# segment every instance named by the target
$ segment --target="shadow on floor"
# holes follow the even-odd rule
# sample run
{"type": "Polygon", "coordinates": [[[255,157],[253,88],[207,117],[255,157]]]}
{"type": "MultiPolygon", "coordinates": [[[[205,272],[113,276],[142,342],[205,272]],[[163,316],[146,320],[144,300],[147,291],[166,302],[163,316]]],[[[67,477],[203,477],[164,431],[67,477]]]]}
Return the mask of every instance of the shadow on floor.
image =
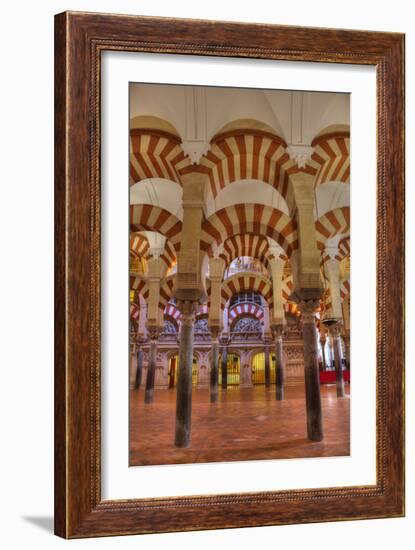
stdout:
{"type": "Polygon", "coordinates": [[[54,522],[53,517],[49,516],[23,516],[22,519],[29,523],[33,524],[41,529],[46,531],[50,533],[53,533],[54,529],[54,522]]]}

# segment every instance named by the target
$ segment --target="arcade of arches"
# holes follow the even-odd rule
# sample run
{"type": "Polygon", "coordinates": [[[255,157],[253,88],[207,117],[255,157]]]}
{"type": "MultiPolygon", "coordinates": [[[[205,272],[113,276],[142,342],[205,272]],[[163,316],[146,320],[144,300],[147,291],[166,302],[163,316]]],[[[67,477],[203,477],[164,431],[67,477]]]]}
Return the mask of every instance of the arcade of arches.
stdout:
{"type": "Polygon", "coordinates": [[[130,395],[131,424],[130,463],[135,464],[337,454],[349,454],[349,429],[350,193],[349,97],[345,94],[131,84],[130,89],[130,395]],[[209,441],[209,430],[214,430],[220,447],[221,438],[231,437],[221,427],[229,424],[231,410],[243,451],[235,455],[203,455],[198,441],[209,441]],[[287,453],[278,454],[278,442],[300,434],[297,453],[294,442],[287,453]],[[252,439],[263,451],[259,454],[243,445],[252,439]],[[162,457],[158,451],[164,441],[171,452],[162,457]],[[261,419],[269,419],[266,429],[259,426],[261,419]],[[256,403],[255,416],[249,403],[256,403]]]}

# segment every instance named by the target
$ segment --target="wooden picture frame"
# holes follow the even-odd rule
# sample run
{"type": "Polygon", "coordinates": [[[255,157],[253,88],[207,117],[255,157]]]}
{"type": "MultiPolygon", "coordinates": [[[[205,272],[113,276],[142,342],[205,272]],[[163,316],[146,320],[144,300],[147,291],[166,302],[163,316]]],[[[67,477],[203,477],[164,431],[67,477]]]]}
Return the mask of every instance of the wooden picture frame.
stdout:
{"type": "Polygon", "coordinates": [[[56,16],[55,23],[55,534],[70,538],[286,524],[404,516],[404,70],[404,38],[402,34],[130,16],[65,12],[56,16]],[[107,501],[101,501],[100,398],[100,55],[105,50],[205,55],[212,56],[372,65],[376,67],[377,79],[377,417],[376,452],[377,470],[376,485],[238,494],[107,501]]]}

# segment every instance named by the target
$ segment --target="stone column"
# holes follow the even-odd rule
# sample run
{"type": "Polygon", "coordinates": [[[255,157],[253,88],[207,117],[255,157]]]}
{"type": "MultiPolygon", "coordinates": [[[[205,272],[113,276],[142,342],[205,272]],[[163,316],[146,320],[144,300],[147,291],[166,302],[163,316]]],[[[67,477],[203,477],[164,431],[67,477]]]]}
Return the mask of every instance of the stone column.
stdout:
{"type": "Polygon", "coordinates": [[[346,330],[343,334],[345,350],[345,357],[347,368],[350,369],[350,332],[346,330]]]}
{"type": "Polygon", "coordinates": [[[153,399],[156,368],[157,348],[159,331],[158,328],[152,327],[148,327],[148,332],[150,340],[149,349],[149,360],[147,372],[145,391],[145,397],[144,402],[147,404],[152,403],[153,399]]]}
{"type": "Polygon", "coordinates": [[[178,367],[176,403],[175,447],[189,447],[191,440],[191,417],[192,395],[192,376],[193,354],[193,334],[195,310],[196,303],[185,301],[178,305],[182,312],[178,367]]]}
{"type": "Polygon", "coordinates": [[[283,342],[284,326],[278,326],[273,327],[274,331],[275,343],[276,365],[275,363],[276,385],[276,400],[284,400],[284,388],[285,368],[285,364],[283,352],[283,342]]]}
{"type": "Polygon", "coordinates": [[[302,316],[303,327],[304,359],[305,387],[306,397],[307,427],[308,438],[313,441],[321,441],[323,438],[323,430],[319,375],[318,360],[317,332],[315,320],[315,312],[319,305],[319,300],[309,300],[298,303],[302,316]]]}
{"type": "Polygon", "coordinates": [[[216,327],[210,327],[212,347],[211,348],[211,359],[210,382],[210,402],[215,404],[218,400],[218,391],[219,367],[218,363],[219,353],[219,343],[218,338],[220,329],[216,327]]]}
{"type": "Polygon", "coordinates": [[[264,346],[265,364],[265,387],[270,387],[271,383],[270,361],[270,347],[268,341],[266,341],[264,346]]]}
{"type": "Polygon", "coordinates": [[[336,374],[336,385],[337,397],[345,397],[344,380],[343,381],[342,363],[341,336],[341,325],[340,321],[335,323],[328,328],[333,339],[334,355],[335,366],[336,374]]]}
{"type": "Polygon", "coordinates": [[[142,379],[143,359],[143,353],[142,346],[138,344],[138,348],[136,353],[137,361],[137,366],[135,380],[134,389],[137,390],[140,388],[141,383],[142,379]]]}
{"type": "Polygon", "coordinates": [[[320,335],[320,342],[322,353],[322,365],[324,372],[326,369],[326,362],[325,349],[326,339],[325,335],[321,334],[320,335]]]}
{"type": "Polygon", "coordinates": [[[228,370],[227,363],[228,352],[227,345],[226,341],[223,345],[222,351],[221,372],[221,385],[223,390],[227,389],[228,370]]]}

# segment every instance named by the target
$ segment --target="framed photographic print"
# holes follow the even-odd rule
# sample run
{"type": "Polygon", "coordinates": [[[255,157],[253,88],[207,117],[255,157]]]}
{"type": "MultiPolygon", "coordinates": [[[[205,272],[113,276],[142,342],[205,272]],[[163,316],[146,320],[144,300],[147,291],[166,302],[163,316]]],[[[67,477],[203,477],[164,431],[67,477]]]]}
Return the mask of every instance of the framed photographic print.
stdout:
{"type": "Polygon", "coordinates": [[[64,12],[55,17],[55,61],[55,533],[68,538],[403,516],[404,508],[404,38],[401,34],[64,12]]]}

